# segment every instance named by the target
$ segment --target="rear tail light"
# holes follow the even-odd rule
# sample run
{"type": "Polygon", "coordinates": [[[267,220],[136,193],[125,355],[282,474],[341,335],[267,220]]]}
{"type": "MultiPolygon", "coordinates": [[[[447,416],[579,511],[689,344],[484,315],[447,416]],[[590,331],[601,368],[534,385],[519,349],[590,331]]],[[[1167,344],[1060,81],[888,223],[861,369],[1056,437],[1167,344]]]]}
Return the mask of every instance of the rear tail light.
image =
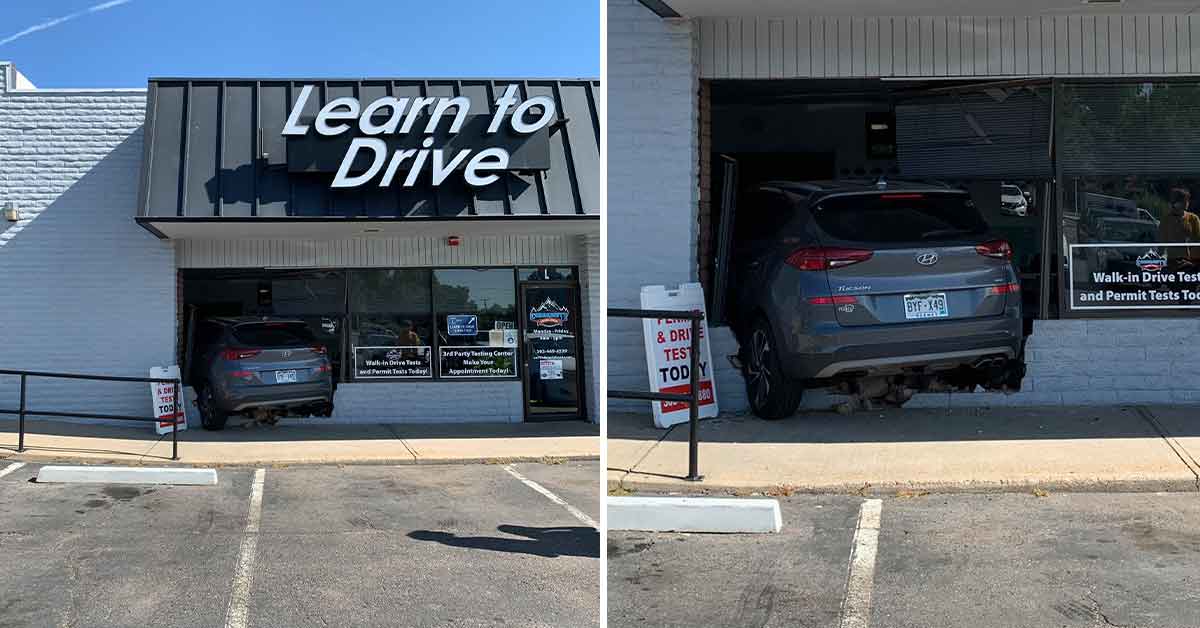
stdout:
{"type": "Polygon", "coordinates": [[[261,353],[260,349],[231,348],[223,351],[221,356],[228,361],[233,361],[251,358],[257,356],[261,353]]]}
{"type": "Polygon", "coordinates": [[[890,194],[883,194],[879,197],[883,200],[910,200],[923,199],[925,194],[917,193],[892,193],[890,194]]]}
{"type": "Polygon", "coordinates": [[[856,296],[840,295],[838,296],[831,296],[811,297],[808,299],[808,303],[816,305],[835,305],[854,304],[858,302],[856,296]]]}
{"type": "Polygon", "coordinates": [[[1021,288],[1019,283],[1010,283],[1002,285],[994,286],[989,288],[988,293],[990,295],[1004,295],[1014,293],[1019,293],[1021,288]]]}
{"type": "Polygon", "coordinates": [[[839,268],[868,260],[873,256],[873,251],[869,250],[857,249],[822,247],[806,247],[794,251],[786,260],[787,264],[800,270],[815,271],[839,268]]]}
{"type": "Polygon", "coordinates": [[[990,241],[980,244],[975,247],[978,254],[989,257],[1000,259],[1011,260],[1013,255],[1012,249],[1009,243],[1004,239],[990,241]]]}
{"type": "Polygon", "coordinates": [[[312,352],[321,355],[325,355],[329,352],[326,347],[322,345],[317,345],[309,348],[312,352]]]}
{"type": "Polygon", "coordinates": [[[331,372],[331,365],[328,363],[324,363],[317,367],[317,372],[320,373],[331,372]]]}
{"type": "Polygon", "coordinates": [[[250,371],[244,370],[237,370],[229,373],[230,377],[249,381],[254,378],[254,373],[250,371]]]}

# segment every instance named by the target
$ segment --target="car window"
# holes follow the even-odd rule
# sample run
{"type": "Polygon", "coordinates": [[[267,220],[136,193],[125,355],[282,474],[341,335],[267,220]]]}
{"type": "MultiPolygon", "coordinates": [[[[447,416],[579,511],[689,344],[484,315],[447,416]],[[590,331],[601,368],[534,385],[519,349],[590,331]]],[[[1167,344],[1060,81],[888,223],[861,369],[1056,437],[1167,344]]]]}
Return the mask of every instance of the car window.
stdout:
{"type": "Polygon", "coordinates": [[[831,198],[819,203],[813,217],[821,230],[836,239],[872,243],[933,241],[987,233],[988,226],[967,194],[931,194],[898,192],[881,194],[857,195],[831,198]]]}
{"type": "Polygon", "coordinates": [[[246,345],[256,347],[277,347],[292,346],[314,342],[316,338],[304,323],[278,323],[266,322],[240,325],[234,328],[233,335],[235,340],[246,345]]]}

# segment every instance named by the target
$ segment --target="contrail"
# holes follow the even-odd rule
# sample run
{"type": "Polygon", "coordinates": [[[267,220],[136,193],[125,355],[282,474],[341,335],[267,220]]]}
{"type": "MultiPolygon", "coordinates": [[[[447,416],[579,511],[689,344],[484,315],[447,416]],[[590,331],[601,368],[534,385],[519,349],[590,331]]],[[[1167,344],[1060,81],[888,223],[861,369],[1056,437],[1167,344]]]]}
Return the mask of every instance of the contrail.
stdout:
{"type": "Polygon", "coordinates": [[[51,19],[27,28],[3,39],[0,39],[0,46],[2,46],[27,35],[48,29],[73,19],[93,13],[99,12],[132,2],[134,0],[109,0],[80,11],[63,16],[51,19]]]}

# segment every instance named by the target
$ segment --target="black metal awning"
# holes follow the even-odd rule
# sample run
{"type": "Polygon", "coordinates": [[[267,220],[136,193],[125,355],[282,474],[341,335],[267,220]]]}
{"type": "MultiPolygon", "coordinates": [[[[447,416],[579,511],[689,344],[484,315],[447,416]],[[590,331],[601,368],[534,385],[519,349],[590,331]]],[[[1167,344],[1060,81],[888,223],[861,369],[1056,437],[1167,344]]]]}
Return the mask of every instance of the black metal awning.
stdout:
{"type": "Polygon", "coordinates": [[[583,79],[286,79],[157,78],[149,80],[144,151],[136,222],[162,238],[211,237],[222,225],[259,236],[316,231],[344,223],[351,232],[367,222],[385,225],[389,232],[402,230],[402,224],[512,220],[530,227],[547,220],[557,226],[592,224],[600,205],[599,150],[599,81],[583,79]],[[474,171],[477,177],[468,177],[472,157],[486,150],[502,151],[508,163],[474,171]],[[407,105],[414,119],[387,129],[387,122],[407,105]],[[365,181],[353,187],[336,187],[335,175],[341,168],[347,177],[365,181]],[[503,96],[513,96],[502,115],[496,111],[503,96]],[[372,142],[377,148],[352,151],[352,144],[372,142]],[[319,133],[319,112],[328,106],[324,129],[319,133]],[[434,185],[435,152],[442,179],[434,185]],[[495,181],[479,180],[482,174],[495,175],[495,181]],[[369,179],[376,157],[382,161],[369,179]],[[387,170],[394,175],[384,184],[387,170]]]}

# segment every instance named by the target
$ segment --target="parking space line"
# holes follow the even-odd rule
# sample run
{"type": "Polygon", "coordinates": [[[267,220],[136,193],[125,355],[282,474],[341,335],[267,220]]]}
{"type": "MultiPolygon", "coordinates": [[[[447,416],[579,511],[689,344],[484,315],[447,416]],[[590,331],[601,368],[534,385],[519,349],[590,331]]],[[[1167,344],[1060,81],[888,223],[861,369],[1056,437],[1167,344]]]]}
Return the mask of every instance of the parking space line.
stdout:
{"type": "Polygon", "coordinates": [[[14,462],[9,465],[2,470],[0,470],[0,479],[26,465],[22,462],[14,462]]]}
{"type": "Polygon", "coordinates": [[[240,547],[225,624],[226,628],[246,628],[248,624],[248,606],[258,537],[261,519],[261,510],[265,473],[265,469],[259,468],[255,472],[251,490],[249,511],[247,523],[240,547]]]}
{"type": "Polygon", "coordinates": [[[840,628],[866,628],[870,625],[871,613],[871,601],[881,516],[882,503],[881,499],[867,499],[861,506],[850,558],[845,596],[842,604],[840,628]]]}
{"type": "Polygon", "coordinates": [[[597,522],[585,513],[581,511],[536,482],[527,478],[513,468],[512,465],[505,465],[504,470],[517,479],[537,492],[541,494],[553,502],[563,507],[576,518],[587,525],[598,530],[599,526],[597,522]]]}

